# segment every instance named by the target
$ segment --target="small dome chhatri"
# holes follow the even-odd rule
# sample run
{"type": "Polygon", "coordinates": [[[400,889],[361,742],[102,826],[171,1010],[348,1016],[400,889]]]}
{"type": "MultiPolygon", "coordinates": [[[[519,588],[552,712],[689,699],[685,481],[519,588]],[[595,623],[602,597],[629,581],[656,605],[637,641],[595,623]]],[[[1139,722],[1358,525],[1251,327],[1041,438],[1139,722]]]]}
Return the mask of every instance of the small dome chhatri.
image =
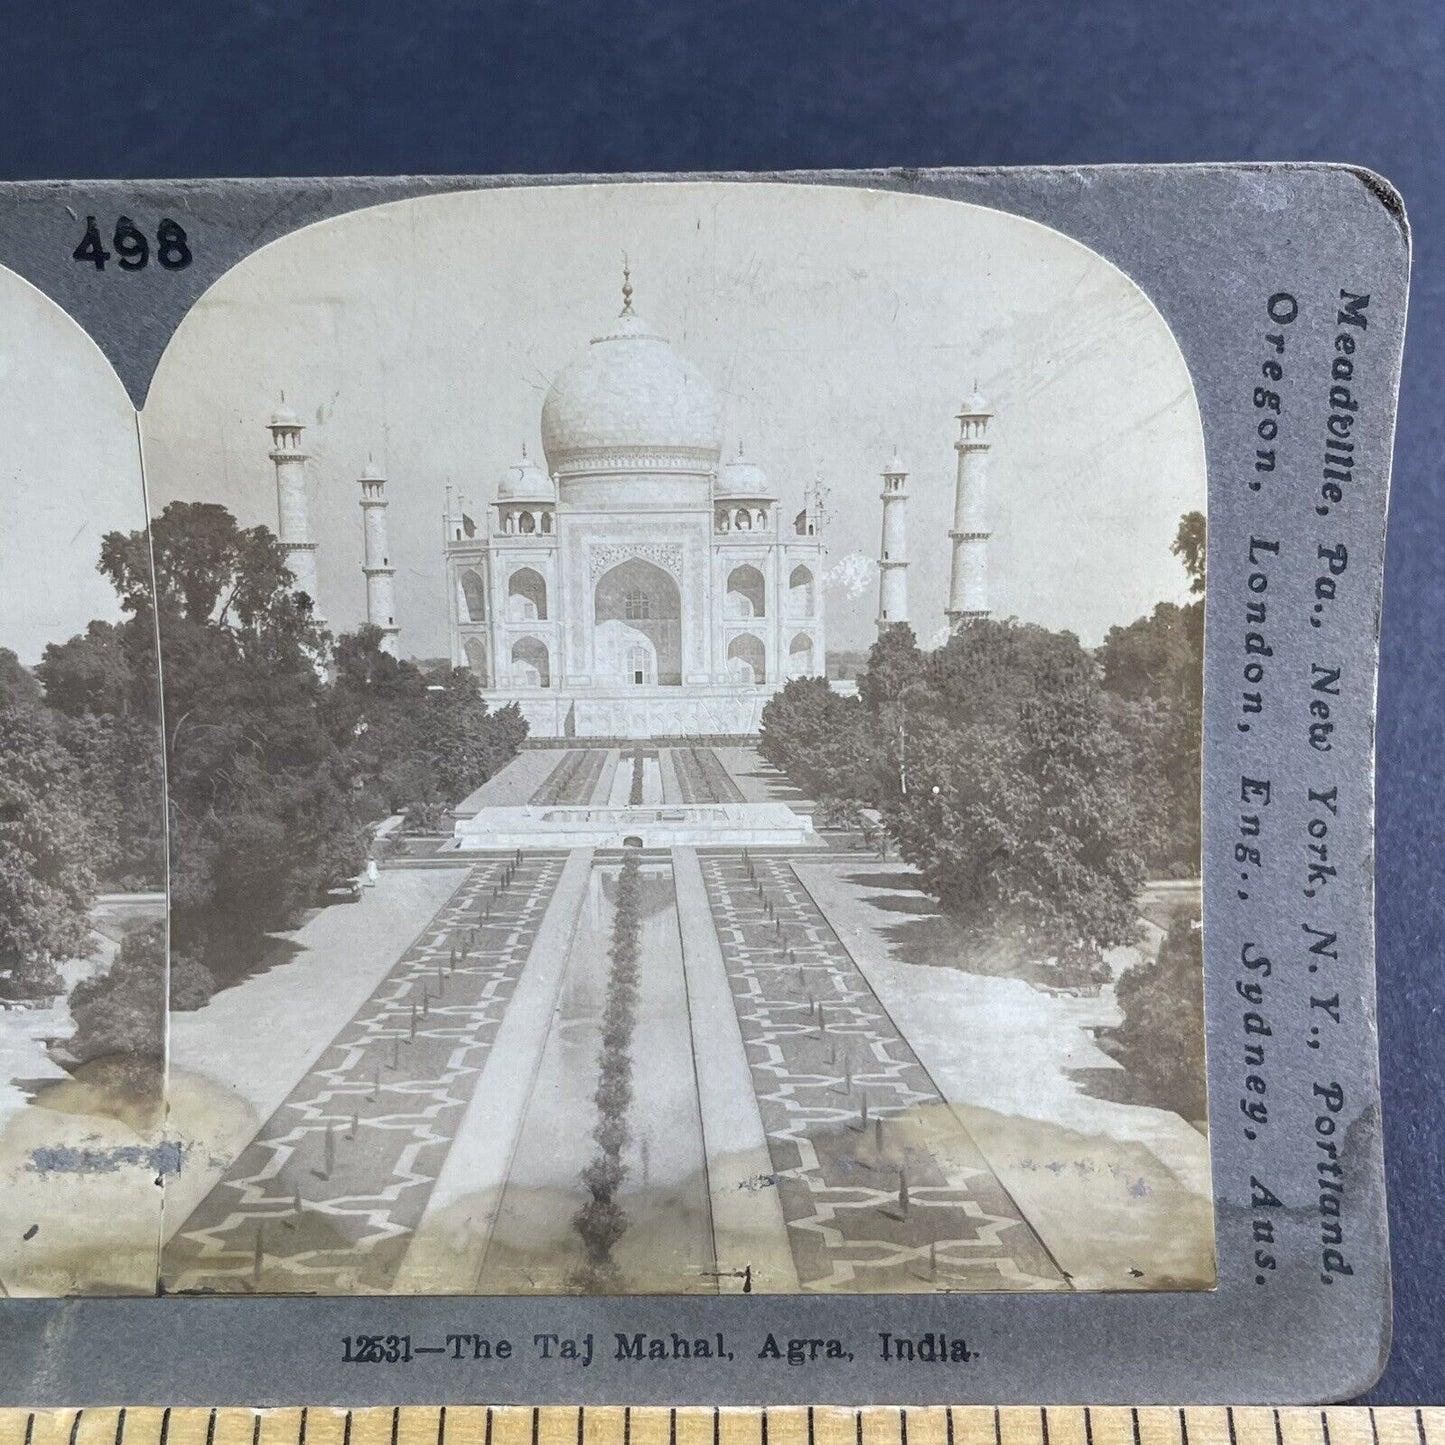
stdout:
{"type": "Polygon", "coordinates": [[[504,469],[498,482],[497,493],[498,500],[528,501],[555,501],[556,489],[550,477],[528,456],[524,445],[520,459],[504,469]]]}
{"type": "Polygon", "coordinates": [[[979,390],[978,382],[975,380],[972,393],[962,404],[959,415],[978,416],[992,416],[989,403],[979,390]]]}
{"type": "Polygon", "coordinates": [[[633,311],[630,270],[624,270],[623,308],[610,329],[592,339],[586,353],[561,372],[551,386],[542,409],[541,428],[548,469],[564,478],[611,472],[656,470],[707,475],[716,469],[720,454],[720,416],[717,395],[705,377],[633,311]]]}
{"type": "Polygon", "coordinates": [[[715,493],[718,498],[773,498],[765,471],[757,463],[745,458],[740,444],[737,456],[723,465],[719,472],[715,493]]]}

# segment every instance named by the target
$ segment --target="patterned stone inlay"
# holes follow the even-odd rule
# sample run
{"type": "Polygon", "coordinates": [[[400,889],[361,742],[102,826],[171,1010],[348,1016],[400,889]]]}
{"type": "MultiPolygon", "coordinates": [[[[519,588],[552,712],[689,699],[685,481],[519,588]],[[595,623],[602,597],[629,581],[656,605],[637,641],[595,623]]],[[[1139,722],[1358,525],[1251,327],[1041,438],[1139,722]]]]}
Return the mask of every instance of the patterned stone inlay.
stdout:
{"type": "Polygon", "coordinates": [[[1065,1279],[992,1171],[787,860],[755,855],[751,878],[741,855],[713,855],[699,859],[740,1023],[800,1282],[809,1291],[1043,1290],[1068,1288],[1065,1279]]]}
{"type": "Polygon", "coordinates": [[[163,1271],[168,1291],[344,1294],[388,1290],[463,1117],[564,866],[564,854],[527,853],[519,865],[503,857],[477,866],[231,1166],[165,1248],[163,1271]]]}
{"type": "Polygon", "coordinates": [[[684,554],[680,543],[638,543],[610,543],[594,544],[589,547],[589,562],[590,576],[594,580],[617,564],[634,559],[645,560],[661,568],[678,580],[682,577],[684,554]]]}

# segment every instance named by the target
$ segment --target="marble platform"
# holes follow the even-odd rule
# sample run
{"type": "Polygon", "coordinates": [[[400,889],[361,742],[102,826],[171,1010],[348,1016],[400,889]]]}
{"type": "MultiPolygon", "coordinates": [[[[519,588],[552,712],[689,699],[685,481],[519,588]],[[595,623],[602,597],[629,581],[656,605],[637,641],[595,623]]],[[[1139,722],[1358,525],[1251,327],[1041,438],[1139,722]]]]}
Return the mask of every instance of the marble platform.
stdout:
{"type": "Polygon", "coordinates": [[[811,820],[781,803],[731,803],[625,807],[527,805],[482,807],[475,815],[458,819],[454,829],[457,850],[593,848],[700,846],[811,846],[817,843],[811,820]]]}

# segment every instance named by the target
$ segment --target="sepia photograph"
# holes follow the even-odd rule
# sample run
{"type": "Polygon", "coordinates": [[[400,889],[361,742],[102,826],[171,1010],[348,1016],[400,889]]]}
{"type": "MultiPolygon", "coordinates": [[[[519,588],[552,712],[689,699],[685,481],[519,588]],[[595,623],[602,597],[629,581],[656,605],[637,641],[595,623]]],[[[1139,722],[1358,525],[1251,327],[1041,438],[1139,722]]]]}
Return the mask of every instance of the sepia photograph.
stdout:
{"type": "Polygon", "coordinates": [[[0,270],[0,433],[4,438],[5,514],[0,526],[0,1297],[155,1293],[162,1206],[160,1180],[176,1162],[165,1136],[166,886],[164,771],[145,493],[135,411],[111,365],[81,328],[50,300],[9,271],[0,270]]]}
{"type": "Polygon", "coordinates": [[[165,689],[172,826],[170,1125],[186,1164],[166,1185],[162,1281],[167,1292],[564,1294],[1176,1290],[1215,1282],[1205,1093],[1199,848],[1205,470],[1194,389],[1166,323],[1130,279],[1060,232],[992,210],[857,189],[715,183],[568,187],[454,194],[383,205],[307,228],[253,253],[196,302],[162,358],[142,416],[165,689]]]}

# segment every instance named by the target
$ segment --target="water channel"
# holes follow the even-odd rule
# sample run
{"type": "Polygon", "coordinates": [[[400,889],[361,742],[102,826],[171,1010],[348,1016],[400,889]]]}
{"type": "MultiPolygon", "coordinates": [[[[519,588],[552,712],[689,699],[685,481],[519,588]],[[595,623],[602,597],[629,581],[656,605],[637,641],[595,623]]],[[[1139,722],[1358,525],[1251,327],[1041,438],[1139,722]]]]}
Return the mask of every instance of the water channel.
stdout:
{"type": "MultiPolygon", "coordinates": [[[[628,1120],[631,1138],[624,1154],[628,1175],[619,1196],[629,1227],[612,1252],[626,1293],[714,1293],[712,1222],[680,932],[671,863],[660,858],[643,862],[641,947],[636,1024],[631,1045],[633,1098],[628,1120]]],[[[620,861],[599,859],[592,871],[551,1024],[477,1287],[479,1293],[573,1293],[585,1253],[572,1220],[587,1198],[579,1173],[594,1156],[600,1024],[606,1000],[620,861]]],[[[624,755],[617,774],[630,776],[631,760],[624,755]]]]}

